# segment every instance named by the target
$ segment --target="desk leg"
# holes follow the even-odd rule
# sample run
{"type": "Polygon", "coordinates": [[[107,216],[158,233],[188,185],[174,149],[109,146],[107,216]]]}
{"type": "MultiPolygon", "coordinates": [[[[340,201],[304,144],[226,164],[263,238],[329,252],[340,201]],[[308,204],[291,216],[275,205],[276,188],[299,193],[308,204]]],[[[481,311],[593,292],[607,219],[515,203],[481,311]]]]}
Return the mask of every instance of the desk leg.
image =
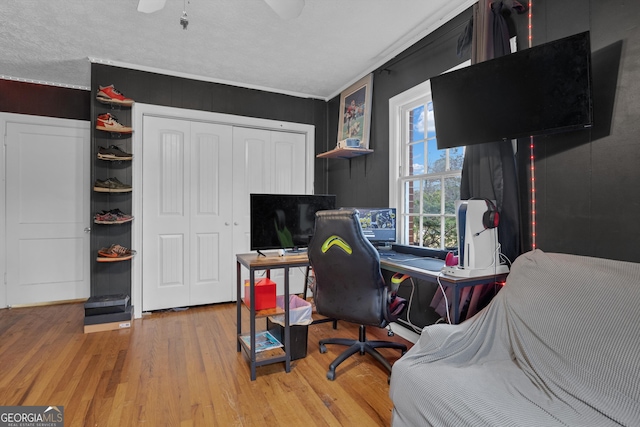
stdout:
{"type": "Polygon", "coordinates": [[[251,347],[250,351],[251,367],[251,379],[253,382],[256,378],[256,327],[255,322],[256,318],[255,301],[255,270],[250,269],[250,284],[249,288],[250,294],[250,345],[251,347]]]}
{"type": "Polygon", "coordinates": [[[242,317],[241,312],[242,308],[241,285],[241,266],[240,262],[237,262],[237,272],[236,270],[237,278],[237,296],[236,294],[237,302],[237,352],[241,352],[241,345],[239,339],[242,332],[242,317]]]}
{"type": "Polygon", "coordinates": [[[305,275],[304,289],[303,294],[303,298],[306,302],[307,299],[308,293],[308,288],[310,272],[310,268],[309,264],[306,268],[305,275]]]}
{"type": "Polygon", "coordinates": [[[460,289],[458,285],[457,284],[453,284],[453,299],[452,304],[453,324],[457,324],[459,323],[460,315],[459,311],[460,311],[459,305],[460,299],[460,289]]]}
{"type": "Polygon", "coordinates": [[[285,351],[285,371],[290,373],[291,352],[290,339],[290,314],[289,291],[290,293],[289,284],[289,267],[284,267],[284,293],[285,315],[284,341],[285,351]]]}

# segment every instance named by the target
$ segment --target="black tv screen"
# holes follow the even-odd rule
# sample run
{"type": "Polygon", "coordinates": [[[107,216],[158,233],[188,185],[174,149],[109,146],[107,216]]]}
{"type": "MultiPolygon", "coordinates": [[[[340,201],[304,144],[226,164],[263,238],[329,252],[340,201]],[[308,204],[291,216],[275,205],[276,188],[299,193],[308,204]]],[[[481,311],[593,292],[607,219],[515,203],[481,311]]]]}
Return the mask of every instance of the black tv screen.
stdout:
{"type": "Polygon", "coordinates": [[[439,149],[512,139],[534,135],[542,135],[590,127],[592,122],[591,54],[589,32],[584,32],[437,76],[431,79],[431,85],[437,143],[439,149]]]}
{"type": "Polygon", "coordinates": [[[335,209],[336,195],[301,195],[279,194],[250,194],[250,242],[251,250],[283,249],[293,249],[306,248],[314,231],[315,221],[315,215],[317,211],[335,209]]]}

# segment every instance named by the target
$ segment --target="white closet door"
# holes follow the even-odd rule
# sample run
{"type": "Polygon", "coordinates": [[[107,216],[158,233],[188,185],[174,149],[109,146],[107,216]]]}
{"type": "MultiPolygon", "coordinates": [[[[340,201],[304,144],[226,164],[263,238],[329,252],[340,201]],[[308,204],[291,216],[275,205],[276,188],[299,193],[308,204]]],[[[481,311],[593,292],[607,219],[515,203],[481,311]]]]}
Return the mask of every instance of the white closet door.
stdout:
{"type": "MultiPolygon", "coordinates": [[[[250,252],[250,213],[249,194],[257,193],[305,194],[306,150],[305,138],[303,134],[236,127],[233,134],[233,188],[234,242],[232,255],[250,252]]],[[[303,280],[299,280],[300,273],[291,282],[291,293],[302,292],[303,280]]],[[[272,278],[278,283],[278,292],[283,293],[282,270],[274,270],[272,278]]],[[[246,269],[242,269],[243,279],[248,277],[246,269]]]]}
{"type": "Polygon", "coordinates": [[[190,299],[191,305],[230,301],[233,295],[235,272],[226,262],[232,241],[232,187],[229,182],[232,166],[230,159],[232,152],[232,126],[204,123],[192,122],[191,127],[191,208],[190,227],[191,237],[190,254],[191,280],[190,299]]]}
{"type": "Polygon", "coordinates": [[[90,135],[88,124],[69,120],[29,117],[19,123],[7,122],[6,130],[6,243],[7,265],[7,305],[15,305],[70,300],[88,297],[90,292],[89,263],[89,199],[90,177],[89,171],[90,135]]]}
{"type": "MultiPolygon", "coordinates": [[[[143,195],[142,208],[144,217],[142,255],[143,311],[230,301],[236,300],[235,290],[236,254],[249,252],[250,240],[249,193],[305,193],[306,137],[302,134],[237,127],[178,119],[170,119],[145,116],[143,123],[143,195]]],[[[301,279],[298,290],[303,291],[301,279]]]]}
{"type": "Polygon", "coordinates": [[[230,301],[233,272],[222,262],[231,244],[231,189],[226,181],[231,174],[231,126],[153,117],[144,117],[143,176],[143,201],[142,206],[144,218],[143,231],[143,310],[149,310],[230,301]]]}

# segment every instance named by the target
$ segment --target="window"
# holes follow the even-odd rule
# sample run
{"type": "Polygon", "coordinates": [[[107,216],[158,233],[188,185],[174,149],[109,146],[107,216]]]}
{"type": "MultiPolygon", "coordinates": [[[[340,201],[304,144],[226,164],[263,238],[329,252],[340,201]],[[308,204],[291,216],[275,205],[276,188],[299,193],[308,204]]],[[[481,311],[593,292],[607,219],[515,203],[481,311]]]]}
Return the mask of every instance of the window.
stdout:
{"type": "Polygon", "coordinates": [[[464,156],[464,147],[438,150],[429,80],[390,99],[390,203],[396,207],[398,215],[399,243],[441,249],[457,246],[455,210],[455,201],[460,198],[461,173],[464,156]]]}

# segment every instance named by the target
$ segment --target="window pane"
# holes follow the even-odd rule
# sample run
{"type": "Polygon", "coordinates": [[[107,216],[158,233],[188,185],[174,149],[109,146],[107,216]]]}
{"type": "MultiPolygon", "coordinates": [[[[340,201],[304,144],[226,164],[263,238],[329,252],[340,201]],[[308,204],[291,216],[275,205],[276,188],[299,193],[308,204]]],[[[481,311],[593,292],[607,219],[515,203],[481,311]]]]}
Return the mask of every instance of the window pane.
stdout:
{"type": "Polygon", "coordinates": [[[423,208],[422,212],[428,214],[441,214],[441,179],[426,179],[422,181],[424,186],[423,195],[423,208]]]}
{"type": "Polygon", "coordinates": [[[408,175],[420,175],[425,173],[425,166],[424,145],[423,141],[418,143],[412,144],[409,147],[409,161],[408,165],[409,167],[409,171],[408,175]]]}
{"type": "Polygon", "coordinates": [[[441,237],[440,228],[440,217],[423,217],[423,233],[422,240],[423,246],[431,248],[440,248],[441,237]]]}
{"type": "Polygon", "coordinates": [[[409,181],[405,182],[404,187],[404,192],[405,208],[404,213],[420,213],[420,183],[419,179],[414,181],[409,181]]]}
{"type": "Polygon", "coordinates": [[[429,140],[427,143],[428,148],[427,155],[427,162],[428,166],[427,173],[435,173],[444,172],[446,169],[446,150],[438,150],[436,140],[429,140]]]}
{"type": "Polygon", "coordinates": [[[445,220],[445,248],[453,248],[457,247],[456,219],[455,218],[447,217],[445,220]]]}
{"type": "Polygon", "coordinates": [[[450,166],[450,170],[455,171],[461,171],[462,169],[464,157],[464,147],[457,147],[449,149],[450,166]]]}
{"type": "Polygon", "coordinates": [[[424,139],[425,135],[425,125],[424,106],[420,106],[413,109],[409,112],[409,116],[410,142],[420,141],[424,139]]]}
{"type": "Polygon", "coordinates": [[[433,106],[432,102],[428,102],[427,105],[427,113],[426,117],[427,127],[427,139],[431,139],[435,138],[435,124],[434,119],[433,106]]]}
{"type": "Polygon", "coordinates": [[[461,178],[458,176],[454,177],[449,177],[445,178],[445,214],[455,214],[455,201],[460,198],[460,192],[461,178]]]}
{"type": "Polygon", "coordinates": [[[414,216],[410,216],[410,223],[411,227],[409,235],[409,240],[408,245],[421,245],[420,228],[420,217],[414,216]]]}

